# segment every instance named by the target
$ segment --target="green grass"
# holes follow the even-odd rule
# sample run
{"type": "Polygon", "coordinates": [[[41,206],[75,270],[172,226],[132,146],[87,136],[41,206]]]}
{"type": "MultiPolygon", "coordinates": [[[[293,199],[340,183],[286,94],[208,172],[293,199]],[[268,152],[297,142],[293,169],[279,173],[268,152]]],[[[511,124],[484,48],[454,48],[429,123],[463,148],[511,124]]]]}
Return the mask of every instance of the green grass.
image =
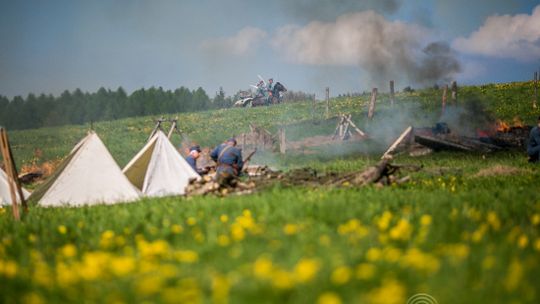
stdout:
{"type": "MultiPolygon", "coordinates": [[[[415,293],[429,293],[440,303],[538,303],[540,280],[540,198],[539,194],[540,166],[527,164],[523,151],[506,151],[492,154],[438,153],[418,158],[398,156],[395,163],[422,165],[424,170],[411,174],[411,183],[382,188],[372,187],[316,188],[275,186],[258,193],[246,196],[144,199],[136,203],[78,208],[32,208],[21,222],[13,222],[9,208],[0,209],[0,302],[10,303],[71,302],[114,302],[317,303],[404,303],[415,293]],[[478,175],[481,170],[492,174],[478,175]],[[436,173],[445,168],[445,174],[436,173]]],[[[247,129],[250,121],[273,130],[285,124],[294,140],[331,131],[336,121],[313,120],[309,102],[267,108],[222,110],[180,116],[180,127],[193,139],[204,145],[214,145],[224,137],[247,129]]],[[[426,125],[438,119],[433,103],[439,99],[435,92],[426,91],[399,95],[401,111],[391,111],[383,94],[377,118],[369,124],[364,121],[362,105],[368,98],[334,100],[333,113],[352,112],[359,126],[374,133],[388,125],[388,134],[399,133],[401,126],[413,122],[426,125]],[[428,115],[410,109],[426,109],[428,115]],[[407,110],[415,115],[403,115],[407,110]]],[[[346,172],[358,170],[376,162],[388,138],[374,138],[367,149],[360,144],[318,148],[311,154],[292,153],[286,157],[260,153],[259,158],[281,168],[312,167],[321,172],[346,172]]],[[[43,150],[42,161],[64,156],[85,132],[86,126],[10,132],[18,163],[28,162],[36,146],[43,150]]],[[[95,124],[96,130],[121,166],[142,146],[153,126],[150,117],[95,124]]],[[[527,83],[461,88],[460,99],[482,93],[497,97],[485,106],[493,115],[508,120],[515,116],[514,107],[504,107],[508,98],[528,95],[527,83]]],[[[522,120],[531,121],[536,114],[519,107],[522,120]]],[[[317,104],[317,112],[322,118],[323,104],[317,104]]]]}

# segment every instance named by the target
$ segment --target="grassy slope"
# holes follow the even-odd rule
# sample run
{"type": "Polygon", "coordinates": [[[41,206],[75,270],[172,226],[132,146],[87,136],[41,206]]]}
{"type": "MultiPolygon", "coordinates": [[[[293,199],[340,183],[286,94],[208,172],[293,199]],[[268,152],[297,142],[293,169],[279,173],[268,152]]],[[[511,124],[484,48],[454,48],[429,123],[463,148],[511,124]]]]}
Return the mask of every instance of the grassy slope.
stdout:
{"type": "MultiPolygon", "coordinates": [[[[209,197],[148,199],[133,204],[71,209],[33,209],[23,223],[12,223],[7,209],[0,214],[0,296],[5,302],[47,300],[51,302],[79,302],[82,297],[89,302],[138,301],[187,302],[201,300],[219,302],[282,302],[309,303],[339,299],[344,302],[405,303],[408,297],[419,292],[430,293],[441,303],[507,303],[514,300],[524,303],[537,303],[539,298],[540,202],[538,195],[539,167],[527,164],[521,152],[505,152],[489,155],[440,153],[420,158],[399,157],[397,162],[423,164],[427,169],[413,175],[413,183],[387,188],[339,189],[272,188],[256,195],[224,198],[209,197]],[[511,176],[475,177],[476,172],[497,165],[511,166],[522,171],[511,176]],[[442,176],[431,174],[429,168],[446,167],[456,169],[453,174],[442,176]]],[[[309,134],[332,128],[332,124],[312,124],[309,103],[248,110],[237,109],[181,115],[181,126],[194,139],[206,145],[217,143],[222,137],[246,128],[250,120],[272,129],[281,124],[290,124],[291,136],[301,137],[299,130],[304,129],[309,134]],[[206,127],[197,129],[196,125],[206,118],[212,118],[206,127]],[[210,135],[207,127],[218,131],[210,135]]],[[[97,130],[119,162],[123,165],[141,146],[151,129],[150,117],[97,124],[97,130]]],[[[83,126],[11,132],[17,155],[31,156],[33,144],[42,148],[48,139],[54,146],[44,150],[45,159],[66,153],[84,132],[83,126]]],[[[326,156],[293,156],[276,161],[287,166],[309,165],[324,170],[354,170],[376,161],[376,157],[352,154],[331,159],[326,156]]],[[[511,119],[517,114],[530,121],[536,115],[528,111],[514,112],[514,107],[504,108],[512,95],[512,102],[528,97],[526,83],[509,86],[500,84],[493,96],[507,96],[490,99],[490,107],[500,118],[511,119]],[[511,91],[521,86],[517,94],[511,91]]],[[[336,100],[334,113],[353,110],[359,116],[365,98],[336,100]]],[[[399,100],[413,100],[428,109],[435,92],[426,91],[412,95],[401,95],[399,100]]],[[[466,95],[483,88],[462,88],[462,95],[466,95]]],[[[413,119],[432,120],[421,115],[413,119]]]]}

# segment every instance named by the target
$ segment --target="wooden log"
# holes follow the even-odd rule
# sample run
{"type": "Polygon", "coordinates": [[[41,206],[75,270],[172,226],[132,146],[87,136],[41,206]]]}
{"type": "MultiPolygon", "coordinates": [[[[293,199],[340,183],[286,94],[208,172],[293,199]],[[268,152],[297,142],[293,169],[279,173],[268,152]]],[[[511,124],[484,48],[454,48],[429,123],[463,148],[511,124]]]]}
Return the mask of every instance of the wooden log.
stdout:
{"type": "Polygon", "coordinates": [[[393,143],[386,151],[381,158],[382,159],[392,158],[391,157],[391,155],[401,142],[411,134],[413,129],[412,126],[408,126],[402,133],[393,143]]]}
{"type": "Polygon", "coordinates": [[[368,119],[370,120],[373,118],[375,110],[375,104],[376,102],[378,89],[373,87],[372,92],[369,106],[368,113],[368,119]]]}
{"type": "Polygon", "coordinates": [[[457,83],[456,81],[452,81],[451,86],[451,93],[452,103],[455,105],[457,105],[458,91],[457,83]]]}
{"type": "Polygon", "coordinates": [[[347,119],[348,121],[353,127],[360,135],[365,137],[366,136],[367,136],[365,132],[364,132],[355,125],[351,118],[352,118],[352,115],[349,115],[348,119],[347,119]]]}
{"type": "Polygon", "coordinates": [[[389,159],[383,159],[377,164],[368,168],[356,176],[352,179],[351,183],[356,185],[363,186],[373,183],[377,182],[383,175],[386,170],[389,163],[389,159]]]}
{"type": "Polygon", "coordinates": [[[394,85],[394,80],[390,80],[389,84],[390,86],[390,102],[391,106],[394,106],[395,102],[395,98],[394,85]]]}
{"type": "Polygon", "coordinates": [[[441,112],[441,116],[443,116],[444,115],[447,101],[447,96],[448,86],[446,83],[443,89],[442,97],[441,112]]]}

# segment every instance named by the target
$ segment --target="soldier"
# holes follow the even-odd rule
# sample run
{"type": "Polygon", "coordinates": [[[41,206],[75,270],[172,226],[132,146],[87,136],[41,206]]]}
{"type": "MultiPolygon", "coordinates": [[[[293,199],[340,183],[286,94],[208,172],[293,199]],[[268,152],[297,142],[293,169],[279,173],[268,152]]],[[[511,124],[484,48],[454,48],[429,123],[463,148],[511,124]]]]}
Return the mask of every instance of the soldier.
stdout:
{"type": "Polygon", "coordinates": [[[527,148],[527,152],[529,157],[529,162],[534,163],[539,162],[540,156],[540,116],[539,116],[537,121],[537,125],[531,129],[530,133],[529,140],[527,148]]]}
{"type": "Polygon", "coordinates": [[[190,147],[190,151],[188,156],[185,158],[187,162],[192,168],[195,171],[200,174],[197,168],[197,163],[196,165],[197,160],[200,156],[200,154],[201,150],[199,145],[197,145],[190,147]]]}
{"type": "Polygon", "coordinates": [[[268,81],[267,88],[266,86],[267,94],[267,104],[271,104],[272,102],[272,98],[274,93],[273,90],[274,90],[273,85],[273,78],[270,78],[268,81]]]}
{"type": "Polygon", "coordinates": [[[243,164],[242,154],[241,150],[236,147],[237,142],[234,138],[230,138],[224,143],[218,146],[211,152],[210,157],[217,163],[216,174],[216,180],[221,184],[230,182],[233,179],[239,175],[242,170],[243,164]]]}

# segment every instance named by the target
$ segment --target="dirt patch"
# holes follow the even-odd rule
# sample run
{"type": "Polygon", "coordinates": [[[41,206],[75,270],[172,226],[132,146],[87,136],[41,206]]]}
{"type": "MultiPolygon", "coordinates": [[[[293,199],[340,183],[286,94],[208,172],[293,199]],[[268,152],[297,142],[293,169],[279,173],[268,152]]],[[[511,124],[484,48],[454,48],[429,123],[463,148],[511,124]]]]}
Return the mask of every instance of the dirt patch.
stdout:
{"type": "Polygon", "coordinates": [[[506,175],[515,175],[523,173],[523,170],[515,167],[501,165],[498,165],[483,169],[482,169],[476,173],[473,177],[485,177],[489,176],[506,175]]]}

